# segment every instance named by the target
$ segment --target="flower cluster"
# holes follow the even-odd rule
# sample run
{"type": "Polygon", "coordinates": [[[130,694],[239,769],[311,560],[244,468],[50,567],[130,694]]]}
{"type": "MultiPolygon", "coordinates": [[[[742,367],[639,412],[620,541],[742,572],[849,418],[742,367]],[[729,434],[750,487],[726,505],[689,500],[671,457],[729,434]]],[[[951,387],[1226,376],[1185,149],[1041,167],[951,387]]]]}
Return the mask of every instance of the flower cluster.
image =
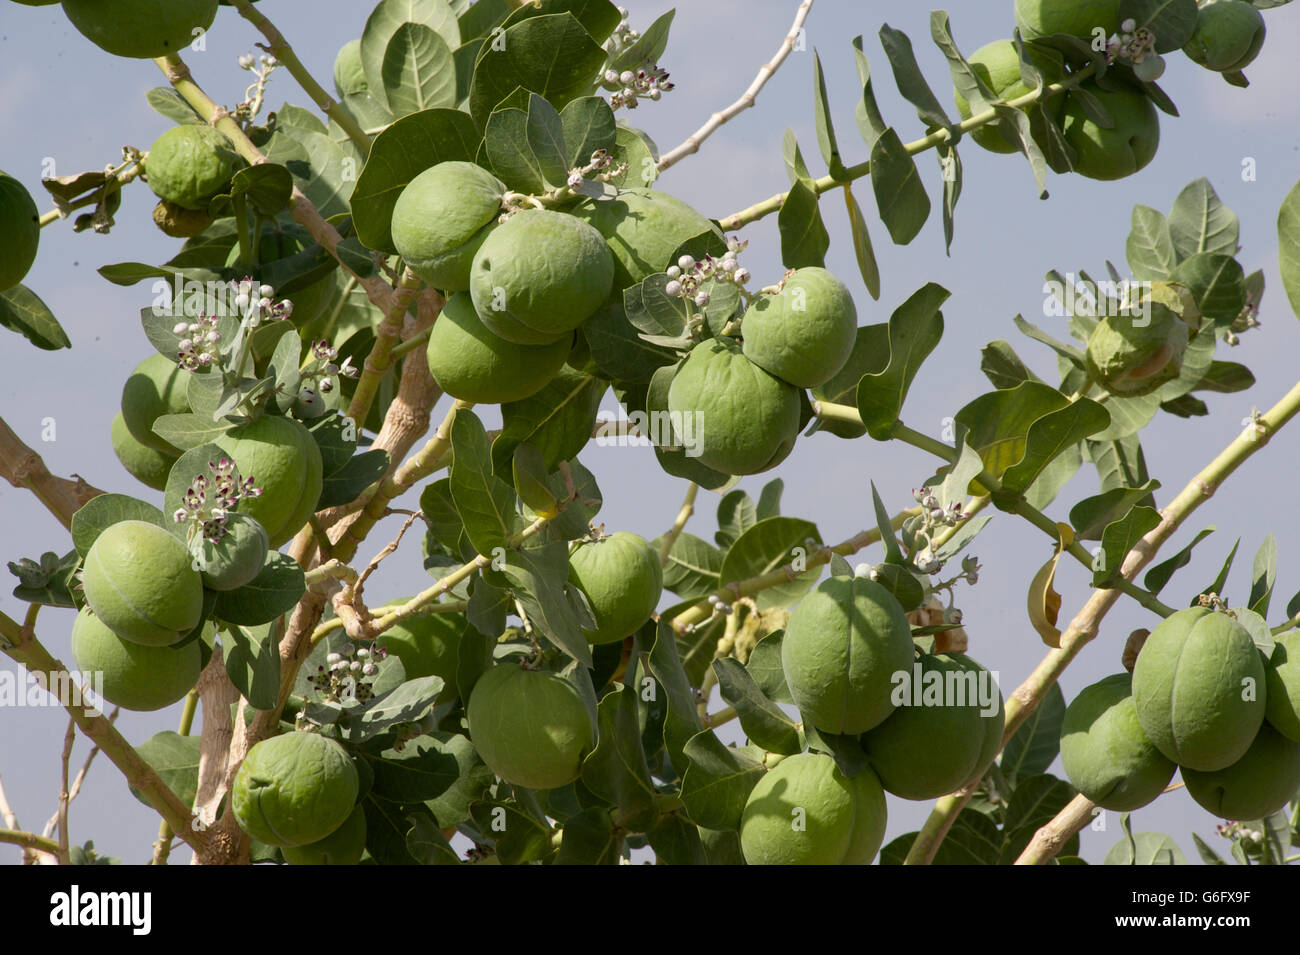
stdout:
{"type": "Polygon", "coordinates": [[[214,544],[219,543],[225,534],[231,511],[235,509],[239,500],[259,496],[263,491],[255,487],[253,477],[242,478],[234,462],[224,457],[216,462],[209,462],[210,477],[203,474],[196,475],[182,498],[182,506],[173,513],[174,522],[191,524],[191,535],[200,533],[204,540],[214,544]]]}
{"type": "Polygon", "coordinates": [[[609,182],[626,172],[628,168],[627,163],[614,164],[613,157],[607,149],[601,148],[592,153],[589,163],[583,167],[576,167],[569,172],[567,184],[570,189],[577,189],[584,182],[587,177],[594,174],[597,179],[604,182],[609,182]]]}
{"type": "Polygon", "coordinates": [[[670,296],[688,299],[701,309],[709,305],[710,295],[702,289],[704,283],[711,280],[743,286],[751,279],[750,271],[738,265],[738,256],[748,244],[733,236],[728,240],[726,252],[719,260],[708,254],[699,262],[689,255],[683,255],[676,264],[667,269],[669,281],[665,287],[665,293],[670,296]]]}
{"type": "Polygon", "coordinates": [[[218,360],[221,336],[217,328],[219,321],[215,316],[202,315],[192,322],[181,322],[174,326],[173,333],[181,337],[178,346],[178,365],[191,372],[206,369],[218,360]]]}
{"type": "Polygon", "coordinates": [[[326,339],[312,343],[311,349],[312,359],[301,371],[298,400],[308,405],[316,405],[319,395],[331,393],[336,386],[338,376],[357,378],[360,370],[353,366],[351,357],[346,358],[341,365],[337,363],[338,351],[326,339]]]}
{"type": "Polygon", "coordinates": [[[274,56],[264,54],[255,59],[252,54],[243,54],[238,57],[239,68],[252,72],[257,80],[246,89],[244,100],[239,103],[231,113],[232,117],[245,126],[254,119],[260,112],[265,99],[265,93],[270,75],[280,64],[274,56]]]}
{"type": "Polygon", "coordinates": [[[275,290],[269,285],[259,284],[250,277],[245,277],[238,285],[235,300],[235,304],[244,323],[251,328],[256,328],[264,321],[276,321],[289,318],[293,310],[293,303],[288,300],[274,301],[275,290]]]}
{"type": "Polygon", "coordinates": [[[1165,62],[1155,51],[1156,36],[1149,28],[1138,28],[1135,20],[1128,18],[1121,25],[1121,32],[1110,37],[1107,44],[1106,55],[1108,63],[1122,62],[1131,64],[1138,79],[1152,83],[1164,74],[1165,62]]]}
{"type": "Polygon", "coordinates": [[[307,677],[307,681],[314,687],[323,700],[330,702],[343,702],[354,701],[363,704],[374,697],[371,681],[378,671],[377,663],[386,656],[387,651],[381,647],[353,647],[351,643],[345,643],[338,652],[328,653],[325,664],[318,666],[315,674],[307,677]]]}
{"type": "Polygon", "coordinates": [[[656,64],[646,64],[636,71],[626,70],[620,72],[612,69],[605,72],[603,79],[605,88],[613,92],[610,101],[611,109],[616,110],[620,108],[635,109],[641,97],[657,102],[663,93],[672,91],[676,86],[669,78],[669,73],[656,64]]]}

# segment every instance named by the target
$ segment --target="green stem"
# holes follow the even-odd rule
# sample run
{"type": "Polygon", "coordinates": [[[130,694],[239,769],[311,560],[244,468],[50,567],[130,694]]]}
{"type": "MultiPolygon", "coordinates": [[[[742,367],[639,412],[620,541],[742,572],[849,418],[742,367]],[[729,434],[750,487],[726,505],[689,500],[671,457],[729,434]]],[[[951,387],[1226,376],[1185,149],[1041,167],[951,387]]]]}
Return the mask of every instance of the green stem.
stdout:
{"type": "Polygon", "coordinates": [[[239,263],[252,271],[258,265],[254,259],[254,244],[251,240],[249,233],[248,211],[246,195],[237,194],[233,197],[234,215],[239,251],[239,263]]]}
{"type": "Polygon", "coordinates": [[[363,368],[347,412],[358,428],[363,428],[383,376],[391,369],[394,359],[392,352],[397,345],[403,324],[403,318],[418,296],[424,283],[407,268],[403,273],[395,295],[391,299],[390,307],[376,331],[375,341],[363,364],[363,368]]]}
{"type": "MultiPolygon", "coordinates": [[[[166,865],[168,860],[175,834],[169,822],[164,818],[160,824],[158,838],[154,846],[153,865],[166,865]]],[[[185,698],[178,729],[178,736],[190,736],[194,717],[196,713],[198,702],[198,691],[191,689],[185,698]]]]}
{"type": "Polygon", "coordinates": [[[694,506],[699,489],[697,484],[690,482],[681,507],[672,527],[664,536],[661,544],[659,553],[661,565],[667,565],[672,548],[682,533],[687,522],[694,513],[694,506]]]}
{"type": "Polygon", "coordinates": [[[345,284],[338,302],[334,305],[323,326],[319,337],[324,340],[330,340],[339,318],[343,310],[347,305],[353,291],[358,286],[358,278],[351,274],[345,284]]]}
{"type": "Polygon", "coordinates": [[[283,65],[317,106],[328,116],[333,119],[365,157],[370,150],[370,140],[352,116],[335,101],[314,78],[302,63],[291,46],[280,31],[260,10],[253,6],[252,0],[230,0],[231,5],[267,38],[269,44],[263,47],[283,65]]]}
{"type": "Polygon", "coordinates": [[[419,332],[410,338],[394,346],[390,353],[390,360],[395,362],[417,348],[426,345],[432,330],[432,326],[419,332]]]}
{"type": "Polygon", "coordinates": [[[14,844],[26,849],[32,849],[50,853],[57,856],[60,848],[58,842],[35,833],[21,830],[0,829],[0,843],[14,844]]]}
{"type": "MultiPolygon", "coordinates": [[[[723,231],[734,230],[779,211],[789,193],[784,192],[718,220],[723,231]]],[[[1018,109],[1029,106],[1043,98],[1070,90],[1093,74],[1095,67],[1089,65],[1066,80],[1033,90],[1018,98],[1008,101],[1005,105],[1018,109]]],[[[817,196],[870,174],[870,160],[844,169],[844,176],[838,179],[830,175],[810,181],[817,196]]],[[[908,155],[915,155],[950,142],[953,135],[944,127],[903,146],[908,155]]],[[[990,109],[957,124],[957,128],[965,133],[998,121],[997,110],[990,109]]]]}

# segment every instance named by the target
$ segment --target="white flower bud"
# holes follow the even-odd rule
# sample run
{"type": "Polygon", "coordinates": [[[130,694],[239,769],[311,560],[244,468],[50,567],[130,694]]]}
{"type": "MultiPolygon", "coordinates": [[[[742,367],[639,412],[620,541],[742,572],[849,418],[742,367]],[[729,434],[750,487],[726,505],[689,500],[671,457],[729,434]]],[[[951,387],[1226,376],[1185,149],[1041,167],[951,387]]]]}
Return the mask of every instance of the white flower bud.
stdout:
{"type": "Polygon", "coordinates": [[[330,664],[335,664],[341,661],[342,659],[341,655],[337,653],[329,653],[326,658],[326,662],[330,664]]]}
{"type": "Polygon", "coordinates": [[[695,259],[689,255],[682,255],[679,259],[677,264],[682,271],[688,271],[694,268],[696,263],[695,259]]]}
{"type": "Polygon", "coordinates": [[[709,294],[707,292],[701,291],[694,298],[694,302],[696,306],[701,308],[705,307],[709,304],[710,298],[709,294]]]}
{"type": "Polygon", "coordinates": [[[243,54],[238,57],[238,64],[242,69],[249,70],[253,68],[255,61],[251,54],[243,54]]]}
{"type": "Polygon", "coordinates": [[[667,283],[665,287],[665,292],[668,296],[673,297],[680,295],[682,290],[682,286],[680,282],[676,280],[672,280],[667,283]]]}
{"type": "Polygon", "coordinates": [[[249,305],[250,299],[247,293],[242,291],[236,296],[235,303],[236,307],[242,310],[246,309],[249,305]]]}
{"type": "Polygon", "coordinates": [[[186,322],[181,322],[173,327],[173,334],[180,336],[185,335],[190,326],[186,322]]]}
{"type": "Polygon", "coordinates": [[[379,668],[373,663],[367,663],[362,668],[363,675],[372,676],[376,674],[379,668]]]}
{"type": "Polygon", "coordinates": [[[1126,33],[1131,33],[1135,30],[1137,25],[1135,20],[1131,18],[1127,18],[1121,24],[1121,30],[1126,33]]]}
{"type": "Polygon", "coordinates": [[[675,265],[670,265],[666,271],[666,273],[670,279],[679,279],[682,273],[681,269],[675,265]]]}
{"type": "Polygon", "coordinates": [[[734,277],[735,282],[742,285],[746,283],[750,280],[751,276],[750,271],[742,267],[735,270],[734,277]]]}

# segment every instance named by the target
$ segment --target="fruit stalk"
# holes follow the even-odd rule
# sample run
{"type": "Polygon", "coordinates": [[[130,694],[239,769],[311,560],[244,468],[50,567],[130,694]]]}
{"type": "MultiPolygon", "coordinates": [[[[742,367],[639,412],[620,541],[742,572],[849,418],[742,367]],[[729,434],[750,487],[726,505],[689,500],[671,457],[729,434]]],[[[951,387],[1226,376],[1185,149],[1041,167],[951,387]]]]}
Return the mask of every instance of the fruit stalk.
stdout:
{"type": "MultiPolygon", "coordinates": [[[[1217,490],[1244,462],[1267,445],[1273,436],[1300,411],[1300,383],[1296,384],[1274,407],[1254,421],[1185,486],[1183,490],[1161,511],[1161,522],[1131,548],[1123,561],[1118,579],[1131,582],[1189,516],[1217,490]]],[[[1112,583],[1111,587],[1096,590],[1061,635],[1059,648],[1050,650],[1029,677],[1008,697],[1003,745],[1008,742],[1083,647],[1097,636],[1103,617],[1118,600],[1121,590],[1112,583]]],[[[956,816],[975,790],[971,787],[939,799],[908,854],[905,864],[929,864],[956,816]]]]}
{"type": "Polygon", "coordinates": [[[698,152],[702,143],[724,124],[746,109],[754,106],[759,92],[785,61],[802,35],[803,25],[811,10],[814,0],[802,0],[796,12],[792,25],[773,58],[761,67],[755,79],[741,97],[725,109],[715,113],[697,130],[682,143],[661,157],[658,163],[658,171],[663,172],[686,156],[698,152]]]}
{"type": "Polygon", "coordinates": [[[313,77],[297,56],[291,45],[276,26],[249,0],[231,0],[231,5],[267,38],[268,44],[261,46],[286,68],[319,109],[336,122],[348,137],[365,156],[371,147],[369,138],[349,113],[336,102],[313,77]]]}
{"type": "Polygon", "coordinates": [[[671,550],[683,531],[686,523],[694,513],[694,504],[700,487],[692,481],[689,485],[681,507],[672,527],[664,537],[660,547],[660,560],[662,565],[667,566],[671,550]]]}
{"type": "MultiPolygon", "coordinates": [[[[779,211],[788,195],[788,190],[719,220],[720,227],[725,231],[735,230],[779,211]]],[[[1091,76],[1096,68],[1088,66],[1063,81],[1045,86],[1009,101],[1005,105],[1018,109],[1026,107],[1045,97],[1069,90],[1091,76]]],[[[868,175],[870,171],[870,160],[843,169],[844,177],[838,179],[830,175],[810,181],[814,192],[819,195],[868,175]]],[[[948,143],[952,138],[947,128],[943,128],[903,146],[908,155],[915,155],[948,143]]],[[[963,134],[998,121],[997,110],[989,109],[955,125],[963,134]]]]}

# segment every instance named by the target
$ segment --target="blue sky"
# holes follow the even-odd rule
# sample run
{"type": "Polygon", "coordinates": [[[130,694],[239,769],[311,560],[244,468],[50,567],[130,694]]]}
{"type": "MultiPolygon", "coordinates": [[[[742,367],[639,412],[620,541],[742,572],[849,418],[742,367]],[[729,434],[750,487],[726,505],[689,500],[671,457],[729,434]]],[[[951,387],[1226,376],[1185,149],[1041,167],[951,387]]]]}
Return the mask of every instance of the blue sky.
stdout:
{"type": "MultiPolygon", "coordinates": [[[[1248,364],[1259,383],[1245,394],[1209,397],[1210,416],[1187,420],[1162,416],[1143,441],[1161,505],[1240,431],[1253,406],[1266,410],[1294,383],[1300,333],[1277,276],[1276,209],[1300,175],[1300,108],[1294,95],[1292,51],[1300,37],[1300,11],[1286,7],[1265,13],[1270,35],[1246,90],[1235,89],[1176,54],[1162,83],[1181,108],[1182,118],[1162,117],[1160,153],[1146,171],[1115,184],[1052,176],[1050,201],[1040,201],[1024,160],[964,147],[965,184],[950,258],[936,216],[909,247],[895,247],[869,209],[869,184],[859,187],[883,276],[881,302],[871,302],[857,273],[841,198],[828,194],[822,205],[833,241],[827,265],[852,288],[862,324],[884,322],[895,306],[930,280],[951,289],[944,339],[919,374],[902,416],[911,427],[939,437],[945,419],[991,386],[978,370],[980,347],[1002,337],[1045,378],[1054,373],[1054,356],[1017,335],[1011,321],[1018,312],[1065,338],[1041,312],[1047,270],[1102,272],[1108,258],[1122,270],[1131,209],[1138,202],[1166,211],[1184,184],[1205,175],[1241,218],[1242,264],[1267,272],[1261,327],[1224,358],[1248,364]]],[[[72,351],[41,353],[14,336],[1,337],[0,415],[61,474],[78,473],[105,490],[142,494],[111,453],[109,427],[123,379],[150,351],[136,316],[149,297],[147,284],[125,290],[106,283],[94,271],[108,262],[165,260],[179,244],[153,228],[151,194],[139,183],[128,189],[112,236],[74,235],[68,222],[47,227],[28,285],[50,305],[74,342],[72,351]],[[40,440],[46,418],[55,423],[55,440],[40,440]]],[[[895,3],[818,0],[807,26],[807,51],[794,53],[758,102],[665,176],[659,185],[717,218],[787,188],[779,147],[785,127],[793,128],[810,164],[820,166],[812,120],[812,48],[820,52],[845,161],[865,159],[852,114],[858,87],[848,40],[863,33],[884,115],[906,142],[924,132],[913,111],[895,92],[875,31],[885,22],[910,34],[931,85],[947,100],[947,63],[928,39],[928,6],[895,3]]],[[[59,8],[0,3],[0,166],[39,196],[41,175],[63,175],[116,163],[124,143],[145,149],[168,125],[143,99],[163,78],[151,62],[116,60],[77,35],[59,8]]],[[[788,28],[795,0],[696,0],[681,7],[664,62],[678,89],[632,116],[666,151],[742,92],[788,28]]],[[[1300,588],[1296,546],[1300,524],[1285,478],[1300,442],[1289,430],[1247,465],[1187,523],[1168,553],[1210,524],[1220,527],[1163,593],[1167,602],[1182,606],[1212,578],[1237,535],[1243,553],[1229,587],[1238,602],[1245,597],[1250,557],[1269,531],[1280,541],[1279,604],[1300,588]]],[[[910,504],[910,489],[934,472],[935,460],[915,449],[820,435],[805,439],[780,469],[742,483],[754,493],[774,475],[785,480],[784,512],[815,521],[827,541],[839,541],[872,524],[869,484],[873,480],[891,511],[910,504]]],[[[999,675],[1006,694],[1030,672],[1045,650],[1025,618],[1029,576],[1051,551],[1040,531],[1000,514],[971,549],[985,564],[978,586],[959,593],[974,656],[999,675]]],[[[654,536],[670,526],[686,485],[658,472],[649,449],[592,447],[582,456],[604,489],[606,527],[654,536]]],[[[7,712],[0,774],[23,827],[39,830],[55,806],[64,717],[51,709],[7,712]]],[[[105,763],[95,767],[71,813],[72,837],[135,863],[148,859],[158,817],[130,796],[119,774],[105,763]]],[[[262,6],[326,86],[337,48],[360,33],[370,5],[340,0],[264,0],[262,6]]],[[[248,80],[234,61],[260,37],[228,7],[222,7],[204,52],[186,54],[195,76],[215,99],[234,105],[248,80]]],[[[67,534],[28,494],[0,485],[0,535],[6,560],[69,549],[67,534]]],[[[1117,670],[1125,636],[1157,619],[1131,602],[1121,602],[1062,682],[1067,696],[1117,670]]],[[[1168,831],[1193,862],[1192,830],[1214,843],[1214,820],[1177,791],[1135,814],[1134,829],[1168,831]]],[[[1010,0],[963,0],[950,8],[954,37],[966,52],[1012,32],[1010,0]]],[[[743,260],[761,286],[781,276],[775,216],[743,231],[750,244],[743,260]]],[[[393,597],[424,587],[414,536],[374,584],[393,597]]],[[[135,743],[176,724],[179,706],[154,714],[123,714],[118,726],[135,743]]],[[[39,634],[55,655],[69,660],[70,611],[46,611],[39,634]]],[[[889,839],[918,826],[930,806],[890,798],[889,839]]],[[[1085,573],[1072,564],[1062,570],[1063,616],[1072,615],[1089,596],[1085,573]]],[[[1096,492],[1095,473],[1085,468],[1048,512],[1064,520],[1071,502],[1096,492]]],[[[1120,834],[1113,814],[1104,833],[1084,832],[1084,857],[1098,863],[1120,834]]],[[[307,100],[282,70],[268,94],[271,106],[307,100]]],[[[711,538],[716,498],[705,492],[690,530],[711,538]]],[[[672,5],[622,0],[641,27],[672,5]]],[[[929,154],[919,159],[932,199],[938,198],[938,165],[929,154]]],[[[23,612],[7,585],[0,589],[0,608],[12,616],[23,612]]],[[[372,534],[375,550],[398,529],[395,521],[372,534]]]]}

